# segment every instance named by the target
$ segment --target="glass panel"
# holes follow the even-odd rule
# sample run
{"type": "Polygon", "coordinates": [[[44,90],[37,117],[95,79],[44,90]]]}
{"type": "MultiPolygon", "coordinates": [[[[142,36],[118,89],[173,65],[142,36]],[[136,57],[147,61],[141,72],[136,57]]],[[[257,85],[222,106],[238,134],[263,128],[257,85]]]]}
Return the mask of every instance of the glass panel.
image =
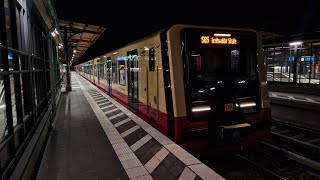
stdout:
{"type": "Polygon", "coordinates": [[[117,68],[117,62],[112,62],[112,82],[117,83],[117,78],[118,80],[117,73],[118,69],[117,68]]]}
{"type": "Polygon", "coordinates": [[[22,96],[22,105],[24,110],[23,114],[26,115],[30,114],[33,105],[32,101],[31,86],[31,81],[29,73],[25,73],[21,74],[21,80],[22,86],[21,84],[22,96]]]}
{"type": "Polygon", "coordinates": [[[311,48],[311,43],[304,43],[304,48],[301,49],[301,54],[299,70],[298,72],[299,76],[299,82],[302,83],[310,83],[310,73],[312,65],[313,60],[314,62],[314,57],[312,57],[311,48]]]}
{"type": "MultiPolygon", "coordinates": [[[[35,100],[34,98],[35,104],[36,105],[37,105],[38,99],[37,95],[38,93],[37,94],[38,89],[36,88],[37,86],[36,87],[37,83],[37,78],[36,74],[38,73],[34,72],[33,71],[34,85],[33,84],[34,88],[33,86],[34,92],[34,96],[35,100]]],[[[34,58],[32,62],[33,68],[33,70],[36,70],[36,66],[37,68],[36,64],[37,60],[35,59],[34,58]]]]}
{"type": "Polygon", "coordinates": [[[22,76],[25,74],[20,74],[19,78],[20,76],[20,82],[21,92],[22,106],[22,110],[23,118],[25,116],[24,101],[24,96],[23,85],[23,81],[22,76]]]}
{"type": "Polygon", "coordinates": [[[97,68],[97,65],[96,64],[92,67],[94,67],[94,74],[93,74],[96,78],[98,74],[97,68]]]}
{"type": "Polygon", "coordinates": [[[293,70],[291,69],[290,68],[291,64],[293,64],[293,63],[290,59],[290,47],[282,47],[281,66],[281,82],[288,82],[293,81],[293,77],[290,73],[290,70],[293,70]]]}
{"type": "Polygon", "coordinates": [[[121,70],[120,68],[120,85],[126,86],[124,85],[126,85],[126,81],[125,70],[123,67],[121,70]]]}
{"type": "Polygon", "coordinates": [[[28,66],[29,62],[28,64],[28,56],[22,55],[20,61],[22,71],[23,70],[28,70],[29,69],[28,66]]]}
{"type": "Polygon", "coordinates": [[[274,79],[274,67],[273,52],[273,48],[265,48],[264,52],[265,56],[266,68],[267,77],[267,81],[273,81],[274,79]]]}
{"type": "Polygon", "coordinates": [[[0,140],[2,140],[4,133],[6,125],[6,108],[5,97],[4,80],[4,76],[2,75],[0,75],[0,140]]]}
{"type": "Polygon", "coordinates": [[[14,127],[17,123],[17,119],[16,104],[15,94],[14,85],[14,79],[13,74],[10,74],[10,83],[11,97],[12,109],[13,121],[13,125],[14,127]]]}
{"type": "Polygon", "coordinates": [[[282,77],[283,77],[282,70],[283,61],[282,57],[283,53],[282,51],[282,47],[276,47],[274,48],[273,59],[275,63],[274,72],[274,81],[281,81],[282,77]]]}
{"type": "Polygon", "coordinates": [[[12,52],[8,52],[8,57],[9,71],[13,71],[14,70],[13,67],[13,53],[12,52]]]}
{"type": "Polygon", "coordinates": [[[320,84],[320,66],[319,68],[320,60],[320,42],[314,42],[316,43],[312,43],[312,54],[313,60],[311,64],[311,75],[310,73],[311,78],[310,83],[315,84],[320,84]]]}
{"type": "Polygon", "coordinates": [[[126,75],[125,66],[125,62],[126,61],[122,60],[117,61],[119,62],[119,84],[125,86],[126,84],[126,75]]]}
{"type": "Polygon", "coordinates": [[[7,45],[8,47],[12,47],[12,43],[11,34],[12,30],[11,29],[11,18],[10,13],[9,2],[8,0],[4,0],[5,16],[6,25],[6,29],[7,45]]]}
{"type": "Polygon", "coordinates": [[[200,101],[208,101],[210,98],[214,103],[222,102],[222,96],[224,100],[230,99],[234,99],[242,97],[253,97],[257,95],[257,80],[256,76],[257,70],[257,60],[256,37],[254,33],[246,32],[236,32],[232,33],[232,38],[218,40],[220,39],[217,37],[211,38],[212,44],[202,43],[203,37],[208,37],[215,32],[210,31],[206,32],[195,32],[186,33],[186,54],[185,68],[187,93],[189,93],[193,102],[200,101]],[[250,91],[243,91],[244,87],[250,91]]]}

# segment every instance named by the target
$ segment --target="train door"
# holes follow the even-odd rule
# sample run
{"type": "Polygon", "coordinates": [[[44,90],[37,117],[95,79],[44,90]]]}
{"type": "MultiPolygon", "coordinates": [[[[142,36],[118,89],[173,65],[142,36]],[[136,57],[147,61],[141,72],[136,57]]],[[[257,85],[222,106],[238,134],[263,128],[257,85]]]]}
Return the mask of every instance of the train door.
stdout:
{"type": "Polygon", "coordinates": [[[99,76],[100,80],[99,78],[99,84],[103,85],[104,83],[104,63],[100,63],[99,66],[99,76]]]}
{"type": "Polygon", "coordinates": [[[97,75],[98,77],[97,72],[97,64],[94,64],[93,67],[93,81],[96,85],[97,81],[97,75]]]}
{"type": "Polygon", "coordinates": [[[92,80],[91,77],[92,79],[92,64],[89,64],[89,79],[92,80]]]}
{"type": "Polygon", "coordinates": [[[111,95],[112,93],[112,75],[111,77],[112,73],[111,71],[112,69],[112,62],[111,57],[107,57],[107,62],[106,60],[107,66],[106,64],[107,68],[107,78],[106,76],[107,80],[107,90],[111,95]]]}
{"type": "Polygon", "coordinates": [[[150,122],[153,123],[159,118],[158,114],[159,110],[159,92],[158,73],[158,67],[155,67],[155,49],[154,47],[150,47],[148,51],[148,58],[149,66],[146,67],[146,83],[147,99],[147,112],[150,117],[150,122]],[[156,76],[155,74],[156,72],[156,76]]]}
{"type": "Polygon", "coordinates": [[[135,112],[138,112],[139,108],[138,91],[138,58],[137,49],[130,51],[127,52],[128,62],[127,60],[128,72],[128,103],[131,108],[133,108],[134,113],[135,112]]]}
{"type": "Polygon", "coordinates": [[[96,65],[97,71],[97,83],[100,84],[100,62],[97,62],[97,67],[96,65]]]}

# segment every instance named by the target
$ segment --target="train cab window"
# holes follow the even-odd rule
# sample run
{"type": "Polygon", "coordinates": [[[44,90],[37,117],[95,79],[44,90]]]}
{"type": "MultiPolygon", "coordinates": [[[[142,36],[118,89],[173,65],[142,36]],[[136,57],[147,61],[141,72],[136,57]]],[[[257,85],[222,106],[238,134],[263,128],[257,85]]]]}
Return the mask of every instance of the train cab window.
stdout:
{"type": "Polygon", "coordinates": [[[150,48],[149,51],[149,71],[155,71],[155,57],[154,48],[150,48]]]}
{"type": "Polygon", "coordinates": [[[232,101],[234,99],[242,97],[252,97],[256,96],[258,92],[257,69],[257,43],[256,34],[253,32],[230,32],[231,36],[230,38],[218,37],[214,37],[215,31],[213,30],[205,30],[191,29],[185,31],[182,35],[182,40],[184,43],[182,54],[184,54],[185,88],[186,98],[191,107],[191,102],[198,101],[207,101],[212,98],[211,104],[223,102],[226,100],[232,101]]]}

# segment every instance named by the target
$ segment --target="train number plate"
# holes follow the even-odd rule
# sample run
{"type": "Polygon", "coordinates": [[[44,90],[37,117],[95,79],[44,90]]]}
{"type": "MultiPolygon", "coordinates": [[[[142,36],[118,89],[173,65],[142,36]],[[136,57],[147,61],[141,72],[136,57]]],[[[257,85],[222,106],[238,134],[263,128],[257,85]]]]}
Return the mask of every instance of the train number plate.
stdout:
{"type": "Polygon", "coordinates": [[[228,104],[224,104],[224,110],[227,112],[233,111],[234,110],[234,106],[233,103],[226,103],[228,104]]]}
{"type": "Polygon", "coordinates": [[[257,109],[245,109],[244,108],[243,113],[256,113],[257,111],[257,109]]]}

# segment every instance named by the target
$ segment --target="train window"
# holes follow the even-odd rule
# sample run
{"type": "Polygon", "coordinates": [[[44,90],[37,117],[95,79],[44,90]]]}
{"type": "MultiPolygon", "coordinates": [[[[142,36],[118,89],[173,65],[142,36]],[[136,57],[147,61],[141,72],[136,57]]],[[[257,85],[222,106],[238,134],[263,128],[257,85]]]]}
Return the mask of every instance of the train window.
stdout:
{"type": "Polygon", "coordinates": [[[111,61],[112,63],[111,57],[107,57],[106,61],[107,63],[107,68],[111,68],[111,61]]]}
{"type": "Polygon", "coordinates": [[[239,55],[239,50],[232,50],[231,53],[231,69],[238,69],[239,55]]]}
{"type": "Polygon", "coordinates": [[[126,68],[122,67],[121,68],[119,71],[119,84],[125,86],[126,84],[126,74],[125,69],[126,68]]]}
{"type": "Polygon", "coordinates": [[[149,51],[149,71],[155,71],[155,57],[154,48],[150,48],[149,51]]]}
{"type": "Polygon", "coordinates": [[[112,62],[112,82],[117,83],[118,83],[118,78],[117,75],[118,77],[117,73],[118,69],[117,70],[118,66],[117,68],[117,62],[112,62]]]}
{"type": "Polygon", "coordinates": [[[197,97],[193,98],[199,100],[208,99],[206,93],[219,92],[217,91],[212,91],[221,87],[229,87],[222,90],[220,96],[224,96],[228,94],[234,95],[236,91],[235,87],[239,86],[239,82],[248,81],[248,86],[252,86],[252,91],[246,91],[247,95],[255,95],[256,80],[255,73],[256,75],[257,59],[257,42],[255,33],[247,32],[236,32],[232,33],[232,37],[237,41],[230,40],[225,42],[229,44],[223,44],[224,41],[217,41],[220,43],[210,43],[212,38],[208,40],[210,44],[199,41],[204,34],[208,34],[208,38],[211,34],[215,34],[211,30],[209,31],[188,30],[186,34],[184,34],[184,39],[187,43],[184,44],[184,53],[186,62],[185,67],[185,74],[187,93],[195,93],[197,97]],[[198,97],[200,92],[201,97],[198,97]]]}
{"type": "Polygon", "coordinates": [[[118,61],[119,67],[119,84],[125,86],[126,84],[126,80],[125,65],[125,60],[120,60],[118,61]]]}
{"type": "Polygon", "coordinates": [[[192,55],[192,58],[195,70],[198,71],[202,70],[201,69],[201,56],[199,55],[192,55]]]}

